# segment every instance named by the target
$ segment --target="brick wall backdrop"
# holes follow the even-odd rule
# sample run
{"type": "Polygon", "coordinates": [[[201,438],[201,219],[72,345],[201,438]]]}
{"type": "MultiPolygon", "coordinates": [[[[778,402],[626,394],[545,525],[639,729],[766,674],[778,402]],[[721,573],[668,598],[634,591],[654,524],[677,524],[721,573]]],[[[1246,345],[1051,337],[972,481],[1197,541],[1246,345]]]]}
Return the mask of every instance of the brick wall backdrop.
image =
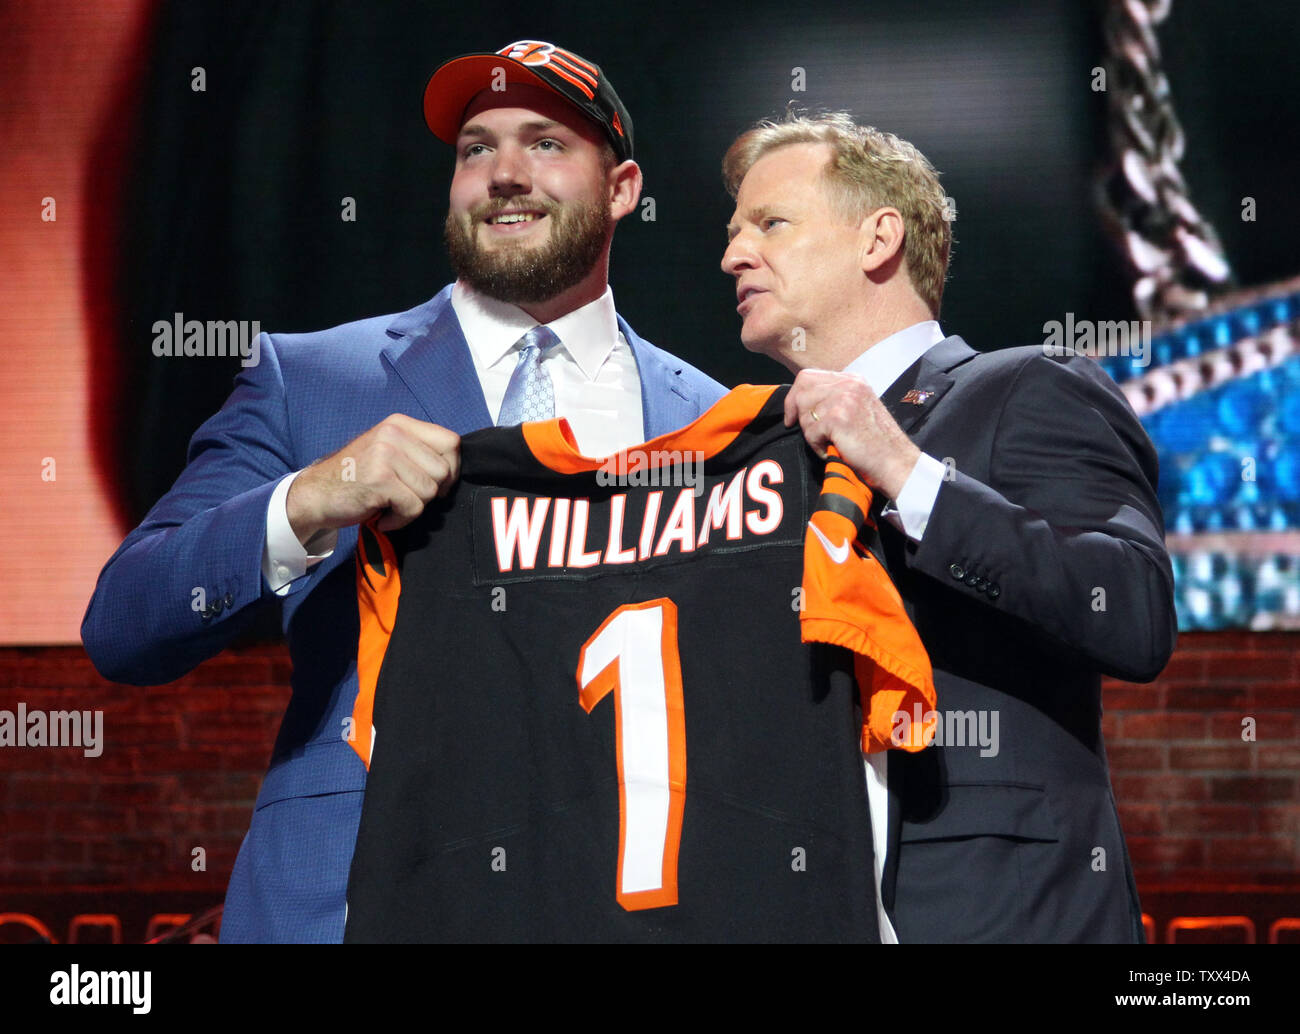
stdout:
{"type": "Polygon", "coordinates": [[[1156,682],[1143,685],[1108,680],[1104,687],[1104,726],[1115,793],[1140,886],[1182,881],[1275,883],[1300,880],[1300,634],[1234,632],[1182,634],[1174,657],[1156,682]]]}
{"type": "MultiPolygon", "coordinates": [[[[0,649],[0,709],[104,710],[103,754],[86,758],[80,748],[0,748],[0,912],[11,902],[56,892],[83,895],[86,888],[124,889],[193,901],[220,900],[255,798],[288,693],[289,661],[279,646],[231,650],[173,684],[148,688],[120,686],[101,680],[79,647],[0,649]],[[195,847],[206,851],[206,869],[192,868],[195,847]]],[[[1114,786],[1146,907],[1169,892],[1283,893],[1282,911],[1300,904],[1300,633],[1187,633],[1163,676],[1152,685],[1106,682],[1104,721],[1114,786]],[[1253,740],[1243,738],[1243,719],[1253,719],[1253,740]]]]}
{"type": "Polygon", "coordinates": [[[78,747],[0,748],[0,829],[0,887],[114,885],[176,887],[210,891],[219,902],[247,825],[280,719],[287,704],[290,666],[286,650],[279,646],[227,651],[178,681],[159,687],[130,687],[100,679],[81,647],[0,649],[0,709],[15,711],[19,702],[41,710],[103,709],[103,751],[99,757],[86,757],[78,747]],[[193,848],[205,849],[206,870],[193,869],[193,848]]]}

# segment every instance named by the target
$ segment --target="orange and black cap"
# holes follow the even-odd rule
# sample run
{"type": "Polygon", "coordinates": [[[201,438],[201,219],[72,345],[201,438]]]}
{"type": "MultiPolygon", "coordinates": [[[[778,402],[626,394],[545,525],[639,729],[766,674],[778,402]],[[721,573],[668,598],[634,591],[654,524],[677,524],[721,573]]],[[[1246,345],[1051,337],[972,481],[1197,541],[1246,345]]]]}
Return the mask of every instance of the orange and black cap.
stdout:
{"type": "Polygon", "coordinates": [[[603,130],[620,162],[633,157],[631,118],[606,76],[597,65],[549,42],[525,40],[507,45],[497,52],[464,55],[445,62],[432,75],[426,87],[423,104],[425,121],[435,136],[454,147],[468,104],[479,92],[517,82],[544,86],[563,97],[603,130]]]}

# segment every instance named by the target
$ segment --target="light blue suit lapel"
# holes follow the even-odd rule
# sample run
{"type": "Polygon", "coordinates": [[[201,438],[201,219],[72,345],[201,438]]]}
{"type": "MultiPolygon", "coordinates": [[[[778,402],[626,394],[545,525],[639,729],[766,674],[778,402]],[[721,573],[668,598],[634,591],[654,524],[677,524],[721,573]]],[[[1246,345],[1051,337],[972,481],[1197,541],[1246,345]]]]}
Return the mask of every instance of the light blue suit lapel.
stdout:
{"type": "MultiPolygon", "coordinates": [[[[468,346],[450,302],[450,284],[431,300],[397,317],[386,330],[394,342],[383,350],[384,357],[424,411],[429,421],[463,434],[492,424],[468,346]]],[[[636,359],[641,386],[644,433],[646,440],[674,431],[697,418],[703,408],[696,392],[681,377],[683,365],[638,337],[620,316],[617,322],[636,359]]]]}
{"type": "Polygon", "coordinates": [[[641,387],[645,439],[649,440],[678,429],[698,417],[702,408],[696,395],[683,381],[680,375],[682,364],[669,365],[666,355],[638,337],[620,315],[618,324],[636,359],[641,387]]]}
{"type": "Polygon", "coordinates": [[[469,349],[450,302],[452,289],[450,285],[429,301],[397,317],[386,330],[394,342],[383,350],[383,355],[426,413],[429,420],[461,435],[492,424],[469,349]]]}

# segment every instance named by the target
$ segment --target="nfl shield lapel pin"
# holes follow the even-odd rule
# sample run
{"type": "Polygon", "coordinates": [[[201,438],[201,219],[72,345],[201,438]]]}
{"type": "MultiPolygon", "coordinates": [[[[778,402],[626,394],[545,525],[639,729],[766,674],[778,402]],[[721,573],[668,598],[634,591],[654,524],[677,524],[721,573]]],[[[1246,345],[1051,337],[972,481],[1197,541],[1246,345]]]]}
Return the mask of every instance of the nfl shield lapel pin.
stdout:
{"type": "Polygon", "coordinates": [[[900,402],[921,405],[925,403],[935,392],[915,389],[910,389],[902,398],[900,402]]]}

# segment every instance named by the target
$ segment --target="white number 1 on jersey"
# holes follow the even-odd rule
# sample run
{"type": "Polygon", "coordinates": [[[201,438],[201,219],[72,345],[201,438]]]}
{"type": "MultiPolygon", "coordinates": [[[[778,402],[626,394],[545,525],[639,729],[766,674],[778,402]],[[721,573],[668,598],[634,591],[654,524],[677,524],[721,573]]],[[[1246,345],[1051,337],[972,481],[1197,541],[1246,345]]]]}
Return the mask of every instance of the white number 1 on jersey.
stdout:
{"type": "Polygon", "coordinates": [[[617,872],[617,901],[628,911],[677,905],[677,871],[686,783],[685,722],[675,603],[665,598],[617,608],[582,646],[578,664],[579,701],[588,714],[611,691],[614,697],[620,813],[620,827],[617,872]]]}

